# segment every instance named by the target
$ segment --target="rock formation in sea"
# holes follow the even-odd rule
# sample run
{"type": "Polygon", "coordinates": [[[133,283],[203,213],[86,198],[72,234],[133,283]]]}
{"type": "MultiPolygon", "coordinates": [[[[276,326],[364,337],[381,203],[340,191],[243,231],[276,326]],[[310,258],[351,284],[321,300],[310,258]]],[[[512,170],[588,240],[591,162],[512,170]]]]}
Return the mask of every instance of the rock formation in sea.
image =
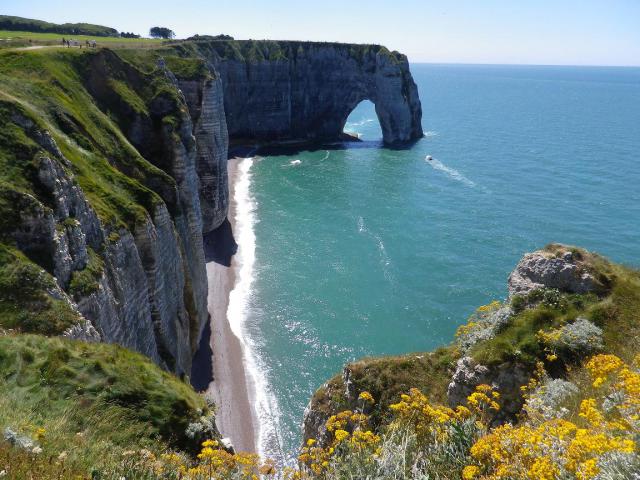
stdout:
{"type": "Polygon", "coordinates": [[[422,112],[417,87],[410,73],[407,57],[380,46],[285,41],[273,42],[233,41],[199,41],[194,44],[198,50],[220,74],[224,91],[224,105],[229,133],[232,138],[246,140],[276,142],[289,141],[331,141],[341,138],[346,120],[353,109],[364,99],[374,103],[385,144],[397,144],[418,139],[423,136],[421,124],[422,112]]]}

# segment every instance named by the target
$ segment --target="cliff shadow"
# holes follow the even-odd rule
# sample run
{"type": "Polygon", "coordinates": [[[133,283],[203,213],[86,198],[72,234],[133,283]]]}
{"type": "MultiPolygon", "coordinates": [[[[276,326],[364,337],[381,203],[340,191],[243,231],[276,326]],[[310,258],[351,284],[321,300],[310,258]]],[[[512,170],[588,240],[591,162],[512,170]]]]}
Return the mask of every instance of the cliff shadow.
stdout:
{"type": "MultiPolygon", "coordinates": [[[[321,150],[327,150],[332,151],[337,150],[360,149],[378,149],[401,150],[411,149],[418,141],[407,142],[396,144],[385,144],[380,140],[378,141],[348,141],[336,143],[314,143],[294,144],[290,145],[284,144],[263,145],[254,148],[249,156],[258,155],[263,157],[268,156],[291,156],[296,155],[302,152],[309,152],[321,150]]],[[[242,157],[242,149],[234,150],[233,154],[242,157]]]]}
{"type": "Polygon", "coordinates": [[[209,385],[213,380],[213,362],[212,364],[213,353],[210,344],[211,332],[210,317],[206,324],[200,340],[199,346],[192,360],[192,366],[190,378],[191,386],[198,392],[202,392],[207,390],[209,385]]]}
{"type": "Polygon", "coordinates": [[[203,235],[204,250],[206,262],[214,262],[227,267],[231,267],[231,260],[238,250],[238,246],[233,235],[232,226],[228,219],[225,219],[223,223],[216,229],[203,235]]]}

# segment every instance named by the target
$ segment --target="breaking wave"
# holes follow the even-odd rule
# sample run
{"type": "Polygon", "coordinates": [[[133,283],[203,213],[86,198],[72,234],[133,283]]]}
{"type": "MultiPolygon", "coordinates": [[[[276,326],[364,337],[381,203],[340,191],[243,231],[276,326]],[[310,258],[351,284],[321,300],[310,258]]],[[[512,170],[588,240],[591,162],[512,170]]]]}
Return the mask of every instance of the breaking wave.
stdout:
{"type": "Polygon", "coordinates": [[[256,203],[251,194],[251,168],[254,162],[254,158],[246,158],[239,162],[234,198],[237,205],[235,219],[235,236],[239,247],[235,259],[238,265],[236,282],[233,289],[230,293],[227,314],[231,329],[241,343],[249,382],[248,389],[258,427],[257,446],[259,454],[264,458],[271,458],[283,461],[280,433],[282,429],[280,423],[281,415],[277,400],[270,388],[267,378],[267,370],[256,352],[255,341],[251,338],[247,326],[252,285],[255,279],[255,258],[256,240],[254,228],[256,223],[256,203]]]}

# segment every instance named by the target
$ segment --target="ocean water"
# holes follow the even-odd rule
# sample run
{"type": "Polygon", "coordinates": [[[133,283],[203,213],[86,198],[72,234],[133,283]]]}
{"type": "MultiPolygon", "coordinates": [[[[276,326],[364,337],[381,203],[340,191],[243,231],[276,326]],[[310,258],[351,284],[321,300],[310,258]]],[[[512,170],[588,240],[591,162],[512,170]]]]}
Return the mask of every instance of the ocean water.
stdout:
{"type": "Polygon", "coordinates": [[[616,68],[419,65],[411,66],[423,104],[425,137],[408,150],[389,150],[380,145],[381,132],[372,104],[364,102],[351,114],[345,130],[358,133],[365,142],[338,150],[319,150],[244,160],[239,169],[243,186],[239,200],[242,234],[237,240],[247,259],[242,265],[243,290],[234,303],[240,306],[235,317],[250,346],[249,365],[257,382],[262,453],[278,458],[292,458],[300,444],[302,414],[312,393],[347,362],[365,356],[425,351],[451,341],[455,331],[478,306],[506,296],[506,278],[522,254],[552,242],[574,243],[631,265],[640,265],[640,69],[616,68]]]}

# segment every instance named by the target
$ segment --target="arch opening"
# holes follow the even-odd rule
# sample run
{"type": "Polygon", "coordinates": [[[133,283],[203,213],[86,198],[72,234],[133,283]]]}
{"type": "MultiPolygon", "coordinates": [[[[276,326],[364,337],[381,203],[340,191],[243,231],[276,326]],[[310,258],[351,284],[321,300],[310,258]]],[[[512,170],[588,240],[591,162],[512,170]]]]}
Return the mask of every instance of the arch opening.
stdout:
{"type": "Polygon", "coordinates": [[[364,141],[381,141],[383,137],[382,129],[376,111],[374,103],[366,99],[358,103],[348,116],[343,127],[343,132],[348,135],[354,136],[364,141]]]}

